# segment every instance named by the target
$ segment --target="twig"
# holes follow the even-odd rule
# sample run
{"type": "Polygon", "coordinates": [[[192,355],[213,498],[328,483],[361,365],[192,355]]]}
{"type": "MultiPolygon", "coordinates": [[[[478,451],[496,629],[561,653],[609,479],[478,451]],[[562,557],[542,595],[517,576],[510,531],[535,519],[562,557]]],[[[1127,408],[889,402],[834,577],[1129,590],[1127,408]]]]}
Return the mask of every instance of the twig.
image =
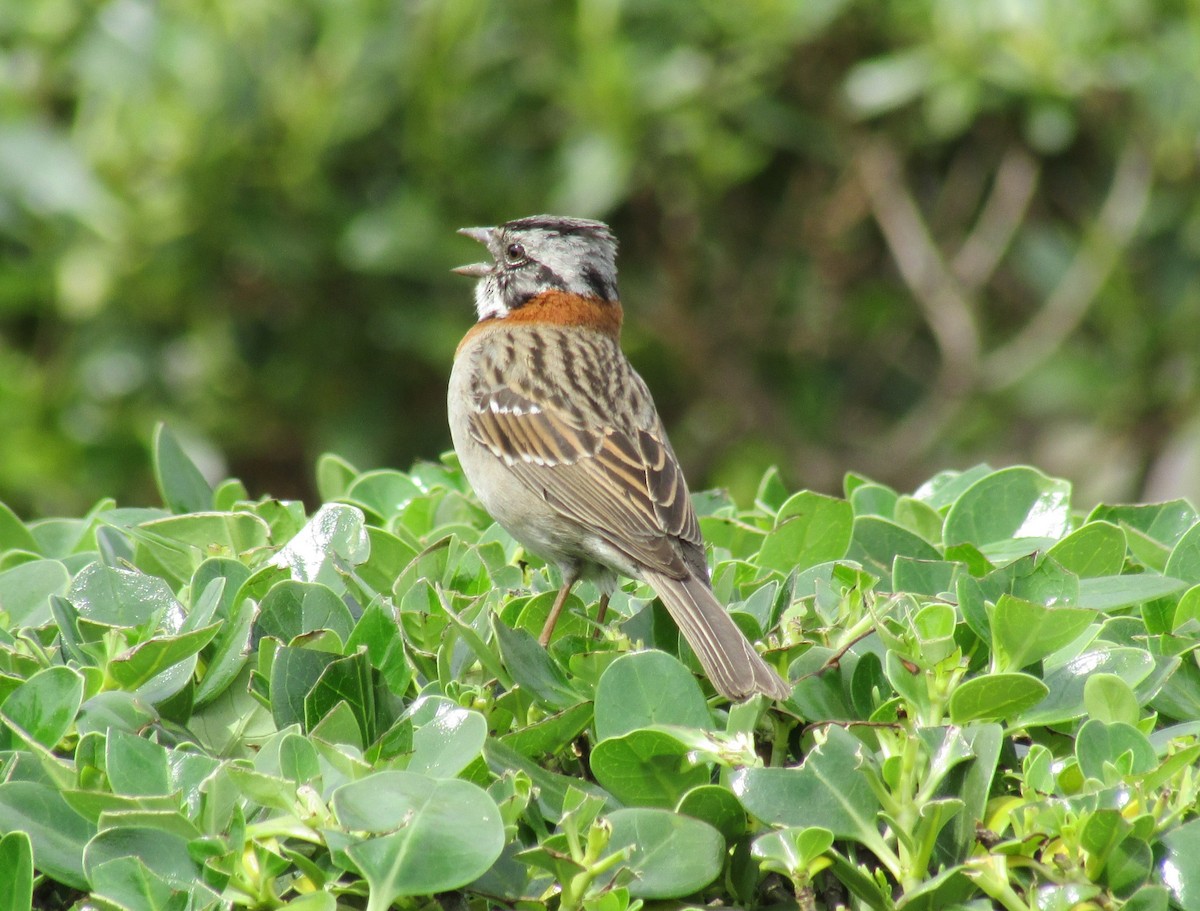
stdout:
{"type": "Polygon", "coordinates": [[[997,170],[992,189],[974,227],[959,249],[951,264],[951,270],[963,287],[974,294],[990,279],[1007,250],[1018,228],[1024,219],[1038,182],[1040,171],[1039,162],[1022,149],[1014,147],[1006,151],[997,170]]]}
{"type": "Polygon", "coordinates": [[[993,351],[986,357],[981,371],[984,387],[991,391],[1013,386],[1057,351],[1069,335],[1076,329],[1119,260],[1120,255],[1131,242],[1149,201],[1153,169],[1134,139],[1121,152],[1111,187],[1092,228],[1087,233],[1067,270],[1043,306],[1011,340],[993,351]]]}
{"type": "Polygon", "coordinates": [[[923,312],[941,356],[942,385],[949,387],[973,385],[980,352],[980,340],[973,306],[950,271],[929,234],[924,220],[905,184],[899,159],[891,146],[880,139],[868,144],[857,157],[857,168],[874,214],[903,279],[923,312]]]}

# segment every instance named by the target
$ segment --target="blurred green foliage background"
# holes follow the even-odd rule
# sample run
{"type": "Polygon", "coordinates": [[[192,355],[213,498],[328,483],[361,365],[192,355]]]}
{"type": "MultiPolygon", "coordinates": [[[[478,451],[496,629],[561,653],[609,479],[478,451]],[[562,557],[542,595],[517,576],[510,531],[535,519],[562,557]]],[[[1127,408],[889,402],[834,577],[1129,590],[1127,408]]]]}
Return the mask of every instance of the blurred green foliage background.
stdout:
{"type": "Polygon", "coordinates": [[[652,387],[694,487],[725,483],[745,498],[766,465],[777,462],[789,485],[835,490],[847,469],[904,487],[940,468],[1027,460],[1078,483],[1077,500],[1200,494],[1200,193],[1196,192],[1200,121],[1200,7],[1195,0],[992,0],[643,0],[505,0],[20,0],[0,4],[0,498],[26,514],[77,511],[103,495],[153,501],[146,450],[154,421],[165,417],[216,474],[236,473],[256,495],[309,496],[315,455],[334,449],[363,468],[435,456],[449,445],[443,392],[455,344],[473,318],[470,283],[446,271],[478,254],[454,229],[547,211],[608,219],[620,237],[627,350],[652,387]]]}

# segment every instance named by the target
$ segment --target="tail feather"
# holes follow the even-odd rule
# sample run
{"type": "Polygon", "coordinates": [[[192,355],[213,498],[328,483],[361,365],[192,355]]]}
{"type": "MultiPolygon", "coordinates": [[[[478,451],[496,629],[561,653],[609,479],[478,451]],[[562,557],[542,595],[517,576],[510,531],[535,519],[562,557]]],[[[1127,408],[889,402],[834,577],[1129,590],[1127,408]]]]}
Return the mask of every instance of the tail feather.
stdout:
{"type": "Polygon", "coordinates": [[[731,700],[740,701],[756,693],[761,693],[782,701],[790,696],[791,688],[757,653],[706,584],[692,575],[679,580],[653,571],[644,571],[645,578],[658,595],[694,652],[716,689],[731,700]]]}

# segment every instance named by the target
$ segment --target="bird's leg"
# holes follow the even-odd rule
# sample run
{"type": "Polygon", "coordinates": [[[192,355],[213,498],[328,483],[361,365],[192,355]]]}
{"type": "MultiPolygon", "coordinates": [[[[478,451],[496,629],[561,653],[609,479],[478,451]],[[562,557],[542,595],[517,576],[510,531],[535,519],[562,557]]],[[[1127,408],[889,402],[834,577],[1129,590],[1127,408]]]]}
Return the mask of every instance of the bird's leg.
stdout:
{"type": "Polygon", "coordinates": [[[558,619],[563,609],[568,596],[579,575],[578,570],[563,571],[563,585],[554,602],[538,639],[539,643],[543,648],[547,647],[558,619]]]}
{"type": "Polygon", "coordinates": [[[606,615],[610,597],[609,593],[605,593],[600,596],[598,612],[596,618],[596,627],[593,633],[593,638],[599,638],[601,634],[603,622],[606,615]]]}

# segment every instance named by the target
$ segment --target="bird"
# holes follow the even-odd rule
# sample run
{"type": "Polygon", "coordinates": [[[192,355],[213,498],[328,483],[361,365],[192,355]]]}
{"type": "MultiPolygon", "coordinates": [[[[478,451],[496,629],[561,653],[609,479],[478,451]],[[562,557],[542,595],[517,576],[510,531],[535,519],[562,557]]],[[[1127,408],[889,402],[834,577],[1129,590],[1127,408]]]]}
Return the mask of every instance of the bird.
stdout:
{"type": "Polygon", "coordinates": [[[601,592],[599,623],[620,575],[648,583],[672,617],[718,693],[735,702],[759,693],[784,701],[792,689],[747,640],[712,590],[700,527],[683,474],[648,388],[620,347],[623,309],[618,294],[615,235],[604,222],[567,216],[534,215],[492,227],[464,228],[458,232],[485,245],[491,260],[458,267],[452,271],[477,279],[474,295],[477,320],[458,344],[448,386],[448,418],[454,447],[465,476],[487,512],[527,550],[558,566],[564,579],[538,640],[545,648],[571,589],[581,579],[594,580],[601,592]]]}

